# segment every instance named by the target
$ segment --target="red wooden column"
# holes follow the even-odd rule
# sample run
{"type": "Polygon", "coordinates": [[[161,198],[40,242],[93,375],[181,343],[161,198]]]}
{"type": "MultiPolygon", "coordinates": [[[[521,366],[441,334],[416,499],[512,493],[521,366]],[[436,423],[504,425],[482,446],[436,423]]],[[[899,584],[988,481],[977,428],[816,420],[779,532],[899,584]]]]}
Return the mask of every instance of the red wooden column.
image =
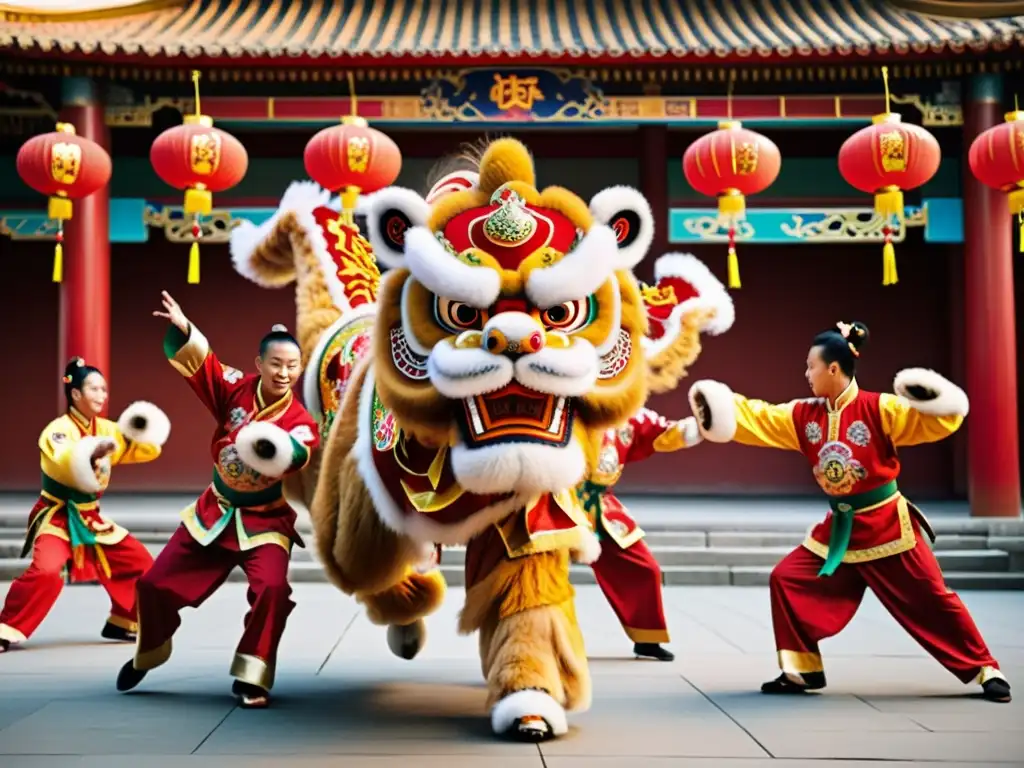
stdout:
{"type": "Polygon", "coordinates": [[[655,233],[648,258],[638,266],[636,272],[639,279],[653,283],[653,261],[669,250],[668,233],[668,187],[667,128],[663,125],[643,125],[638,130],[638,155],[640,190],[646,198],[652,209],[655,233]]]}
{"type": "Polygon", "coordinates": [[[1003,87],[999,75],[979,74],[970,80],[964,116],[964,156],[963,161],[965,249],[964,289],[965,307],[966,386],[972,408],[968,420],[968,483],[972,517],[1019,517],[1021,500],[1017,408],[1016,338],[1011,220],[1004,194],[986,187],[971,175],[966,153],[976,136],[1003,120],[1003,87]]]}
{"type": "MultiPolygon", "coordinates": [[[[64,269],[60,304],[59,379],[69,358],[80,355],[87,363],[100,369],[106,377],[110,377],[110,256],[109,233],[109,185],[90,196],[74,202],[73,217],[65,224],[64,269]]],[[[109,152],[109,137],[104,120],[104,106],[94,83],[84,78],[66,78],[62,84],[63,105],[61,119],[74,125],[77,133],[97,143],[109,152]]],[[[60,389],[60,409],[64,408],[63,385],[60,389]]]]}

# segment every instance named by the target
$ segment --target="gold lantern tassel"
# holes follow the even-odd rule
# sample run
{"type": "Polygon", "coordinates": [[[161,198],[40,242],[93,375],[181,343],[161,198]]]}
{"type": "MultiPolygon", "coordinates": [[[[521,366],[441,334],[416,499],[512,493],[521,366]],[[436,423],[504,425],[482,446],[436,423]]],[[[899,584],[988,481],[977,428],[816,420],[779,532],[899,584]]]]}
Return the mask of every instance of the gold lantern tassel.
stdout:
{"type": "Polygon", "coordinates": [[[199,284],[200,280],[200,258],[199,243],[195,241],[191,244],[190,251],[188,269],[188,284],[199,284]]]}
{"type": "Polygon", "coordinates": [[[728,252],[727,270],[728,272],[728,287],[731,289],[737,289],[741,288],[741,283],[737,253],[735,248],[730,248],[728,252]]]}
{"type": "Polygon", "coordinates": [[[1019,252],[1024,253],[1024,210],[1018,214],[1019,226],[1019,252]]]}
{"type": "Polygon", "coordinates": [[[898,276],[894,246],[890,241],[883,246],[883,286],[890,286],[898,283],[898,276]]]}
{"type": "Polygon", "coordinates": [[[57,283],[61,283],[63,274],[63,248],[61,240],[58,240],[55,246],[53,267],[52,274],[52,282],[57,283]]]}

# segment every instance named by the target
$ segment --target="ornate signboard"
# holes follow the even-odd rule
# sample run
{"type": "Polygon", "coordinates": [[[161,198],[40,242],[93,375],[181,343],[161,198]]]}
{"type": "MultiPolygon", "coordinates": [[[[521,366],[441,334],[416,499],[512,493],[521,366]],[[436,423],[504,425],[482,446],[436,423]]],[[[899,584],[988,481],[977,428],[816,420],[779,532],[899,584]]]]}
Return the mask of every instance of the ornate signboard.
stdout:
{"type": "Polygon", "coordinates": [[[604,98],[601,91],[580,74],[567,69],[501,69],[497,70],[464,70],[444,75],[433,81],[422,93],[422,111],[427,119],[449,121],[528,121],[549,122],[600,119],[603,115],[604,98]]]}

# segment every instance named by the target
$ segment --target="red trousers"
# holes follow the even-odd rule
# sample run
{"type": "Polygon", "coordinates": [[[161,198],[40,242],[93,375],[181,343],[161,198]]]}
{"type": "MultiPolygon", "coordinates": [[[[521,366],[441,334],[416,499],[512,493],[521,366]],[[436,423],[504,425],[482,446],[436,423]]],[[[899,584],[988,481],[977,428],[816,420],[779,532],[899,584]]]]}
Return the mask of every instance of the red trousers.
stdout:
{"type": "Polygon", "coordinates": [[[904,629],[943,666],[965,683],[973,681],[988,667],[998,670],[998,664],[992,656],[970,614],[959,597],[947,587],[936,558],[919,532],[916,547],[904,553],[858,564],[843,563],[831,577],[817,577],[822,559],[800,546],[777,564],[770,577],[770,593],[774,631],[780,666],[785,673],[798,674],[824,671],[818,647],[819,641],[837,634],[852,620],[862,600],[866,588],[870,588],[882,604],[904,629]]]}
{"type": "Polygon", "coordinates": [[[180,526],[162,551],[151,569],[138,583],[139,637],[134,665],[137,669],[146,670],[162,665],[171,655],[171,638],[180,625],[180,610],[185,607],[197,608],[221,586],[236,566],[245,572],[249,585],[247,596],[250,608],[244,620],[244,629],[230,670],[237,679],[269,690],[273,685],[277,651],[288,617],[295,605],[288,580],[289,552],[277,544],[265,544],[244,552],[218,545],[223,538],[236,535],[232,526],[228,527],[219,539],[204,547],[194,540],[184,526],[180,526]]]}
{"type": "MultiPolygon", "coordinates": [[[[0,618],[0,639],[19,642],[30,637],[52,608],[60,594],[64,585],[63,570],[72,555],[70,543],[52,534],[41,534],[35,539],[31,564],[22,575],[11,584],[0,618]]],[[[97,575],[112,601],[109,622],[130,631],[136,631],[135,589],[137,580],[153,565],[153,559],[146,547],[130,535],[115,545],[102,545],[111,573],[110,577],[106,576],[101,568],[96,568],[97,575]]]]}
{"type": "Polygon", "coordinates": [[[662,575],[658,563],[643,540],[638,540],[624,550],[606,536],[602,542],[601,556],[592,565],[597,582],[630,639],[637,643],[667,643],[669,639],[662,601],[662,575]]]}

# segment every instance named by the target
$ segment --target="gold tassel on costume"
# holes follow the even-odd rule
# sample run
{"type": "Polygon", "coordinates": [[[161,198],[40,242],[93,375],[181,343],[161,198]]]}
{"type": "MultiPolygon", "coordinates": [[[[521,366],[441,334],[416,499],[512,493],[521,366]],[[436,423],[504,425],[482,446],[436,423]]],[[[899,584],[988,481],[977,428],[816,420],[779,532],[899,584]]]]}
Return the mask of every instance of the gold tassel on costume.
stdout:
{"type": "Polygon", "coordinates": [[[1019,222],[1019,242],[1018,244],[1019,248],[1019,252],[1024,253],[1024,210],[1018,214],[1019,222]]]}
{"type": "Polygon", "coordinates": [[[887,242],[883,247],[883,285],[887,286],[898,284],[898,276],[896,263],[895,250],[892,242],[887,242]]]}
{"type": "Polygon", "coordinates": [[[738,257],[735,248],[730,248],[728,254],[728,287],[731,289],[739,289],[741,284],[738,261],[738,257]]]}
{"type": "Polygon", "coordinates": [[[106,578],[110,578],[112,573],[106,556],[100,544],[93,545],[97,561],[99,566],[106,578]]]}
{"type": "Polygon", "coordinates": [[[190,249],[188,271],[188,277],[187,279],[189,284],[199,284],[200,280],[200,255],[198,242],[192,242],[190,249]]]}
{"type": "Polygon", "coordinates": [[[55,246],[52,276],[52,282],[57,283],[62,283],[63,267],[63,249],[61,241],[59,239],[55,246]]]}

